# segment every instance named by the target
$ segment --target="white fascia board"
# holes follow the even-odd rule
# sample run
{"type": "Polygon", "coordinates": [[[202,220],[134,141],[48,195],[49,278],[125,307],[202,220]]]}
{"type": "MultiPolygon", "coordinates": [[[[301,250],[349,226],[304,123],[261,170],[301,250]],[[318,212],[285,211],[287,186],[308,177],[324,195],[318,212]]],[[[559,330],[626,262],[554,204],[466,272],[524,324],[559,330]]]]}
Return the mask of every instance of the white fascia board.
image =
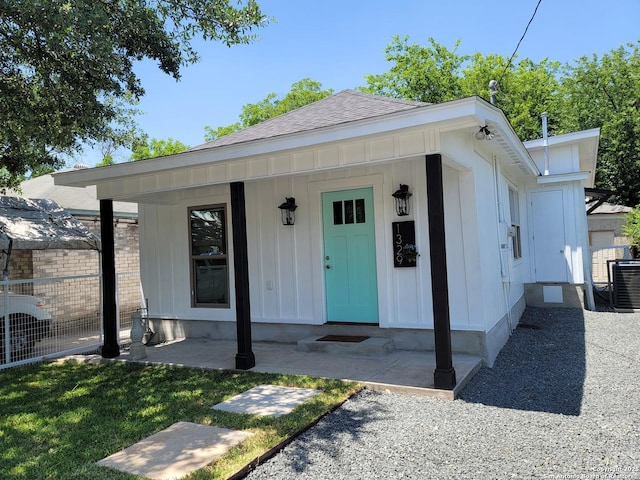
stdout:
{"type": "MultiPolygon", "coordinates": [[[[78,170],[53,174],[55,184],[80,187],[113,181],[123,178],[197,166],[223,161],[262,155],[342,141],[394,131],[441,123],[447,124],[457,120],[461,122],[465,119],[480,118],[479,109],[485,109],[488,104],[477,97],[470,97],[464,99],[427,106],[319,129],[225,146],[194,150],[168,156],[96,168],[78,170]]],[[[501,115],[500,122],[507,126],[506,130],[512,129],[499,109],[489,106],[501,115]]],[[[526,158],[530,158],[518,139],[518,142],[526,158]]]]}
{"type": "Polygon", "coordinates": [[[505,140],[517,155],[523,159],[527,167],[532,174],[537,176],[541,174],[529,151],[518,136],[503,112],[503,111],[487,102],[480,103],[483,108],[484,117],[480,118],[481,126],[489,123],[502,125],[502,132],[505,140]]]}
{"type": "MultiPolygon", "coordinates": [[[[600,134],[600,128],[586,130],[548,137],[548,147],[551,148],[571,145],[575,145],[578,149],[578,158],[581,170],[591,173],[587,185],[594,185],[600,134]]],[[[544,149],[544,139],[537,139],[524,142],[525,147],[532,152],[544,149]]]]}
{"type": "Polygon", "coordinates": [[[549,175],[545,175],[537,177],[537,184],[546,184],[564,182],[584,181],[589,178],[590,172],[574,172],[576,173],[557,174],[549,175]]]}
{"type": "MultiPolygon", "coordinates": [[[[600,133],[600,128],[591,129],[548,137],[548,146],[558,146],[575,143],[585,140],[595,140],[599,139],[600,133]]],[[[538,139],[523,142],[525,147],[529,150],[534,150],[544,148],[544,141],[543,137],[538,139]]]]}

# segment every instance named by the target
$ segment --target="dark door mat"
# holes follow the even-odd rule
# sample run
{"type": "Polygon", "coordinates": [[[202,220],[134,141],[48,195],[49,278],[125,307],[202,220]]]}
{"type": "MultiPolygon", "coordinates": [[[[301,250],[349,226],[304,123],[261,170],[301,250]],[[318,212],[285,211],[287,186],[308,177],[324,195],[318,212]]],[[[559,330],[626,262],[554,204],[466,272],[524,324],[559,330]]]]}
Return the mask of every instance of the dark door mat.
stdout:
{"type": "Polygon", "coordinates": [[[316,341],[339,342],[343,342],[358,343],[362,342],[371,337],[367,336],[359,336],[337,335],[327,335],[316,339],[316,341]]]}

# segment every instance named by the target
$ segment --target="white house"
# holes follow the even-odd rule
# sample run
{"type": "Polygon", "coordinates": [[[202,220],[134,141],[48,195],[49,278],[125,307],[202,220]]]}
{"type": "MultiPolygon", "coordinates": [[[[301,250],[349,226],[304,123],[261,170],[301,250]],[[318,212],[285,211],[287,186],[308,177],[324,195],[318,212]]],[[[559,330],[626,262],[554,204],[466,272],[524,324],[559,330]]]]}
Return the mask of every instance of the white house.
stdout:
{"type": "Polygon", "coordinates": [[[139,206],[141,277],[154,329],[166,338],[203,336],[238,340],[238,368],[252,368],[251,340],[294,342],[311,335],[367,335],[392,338],[399,349],[436,349],[435,384],[447,389],[456,382],[450,352],[475,353],[491,365],[518,321],[528,301],[555,305],[570,304],[585,284],[583,256],[587,243],[583,188],[592,184],[598,131],[563,136],[561,141],[548,140],[550,172],[545,176],[541,142],[521,143],[501,110],[476,97],[439,104],[419,103],[346,91],[177,155],[55,175],[56,184],[82,187],[94,184],[108,219],[110,201],[136,202],[139,206]],[[394,192],[410,192],[407,215],[399,215],[394,192]],[[414,264],[401,254],[402,247],[414,244],[419,254],[414,264]],[[285,224],[287,202],[296,204],[294,225],[285,224]]]}

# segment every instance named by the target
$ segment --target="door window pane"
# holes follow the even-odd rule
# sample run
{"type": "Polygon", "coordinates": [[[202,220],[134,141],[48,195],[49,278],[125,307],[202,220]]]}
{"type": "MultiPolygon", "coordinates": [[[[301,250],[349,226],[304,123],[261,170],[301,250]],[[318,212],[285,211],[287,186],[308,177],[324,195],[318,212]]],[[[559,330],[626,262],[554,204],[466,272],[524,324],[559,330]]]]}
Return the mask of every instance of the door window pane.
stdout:
{"type": "Polygon", "coordinates": [[[358,199],[355,201],[356,213],[356,223],[366,223],[365,212],[365,203],[364,199],[358,199]]]}
{"type": "Polygon", "coordinates": [[[354,204],[353,200],[348,200],[344,202],[345,218],[345,224],[353,224],[354,222],[354,204]]]}
{"type": "Polygon", "coordinates": [[[334,202],[333,203],[333,207],[334,225],[339,225],[343,224],[343,217],[342,202],[340,201],[336,201],[334,202]]]}

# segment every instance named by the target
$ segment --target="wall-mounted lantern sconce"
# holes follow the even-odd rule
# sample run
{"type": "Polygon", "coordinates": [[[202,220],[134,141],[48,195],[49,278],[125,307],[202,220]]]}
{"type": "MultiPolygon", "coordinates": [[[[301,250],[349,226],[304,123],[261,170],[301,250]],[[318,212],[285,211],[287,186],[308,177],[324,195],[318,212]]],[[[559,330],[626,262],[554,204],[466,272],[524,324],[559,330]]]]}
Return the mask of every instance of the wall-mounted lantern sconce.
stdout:
{"type": "Polygon", "coordinates": [[[474,136],[476,140],[492,140],[494,136],[493,135],[490,131],[486,125],[480,127],[478,132],[476,132],[474,136]]]}
{"type": "Polygon", "coordinates": [[[295,211],[297,208],[294,197],[285,197],[285,202],[277,207],[281,210],[282,224],[286,226],[290,226],[294,225],[295,221],[295,211]]]}
{"type": "Polygon", "coordinates": [[[410,200],[409,200],[412,195],[409,191],[408,185],[400,184],[400,188],[391,195],[394,197],[395,202],[395,206],[396,212],[398,216],[404,216],[409,215],[410,211],[410,200]]]}

